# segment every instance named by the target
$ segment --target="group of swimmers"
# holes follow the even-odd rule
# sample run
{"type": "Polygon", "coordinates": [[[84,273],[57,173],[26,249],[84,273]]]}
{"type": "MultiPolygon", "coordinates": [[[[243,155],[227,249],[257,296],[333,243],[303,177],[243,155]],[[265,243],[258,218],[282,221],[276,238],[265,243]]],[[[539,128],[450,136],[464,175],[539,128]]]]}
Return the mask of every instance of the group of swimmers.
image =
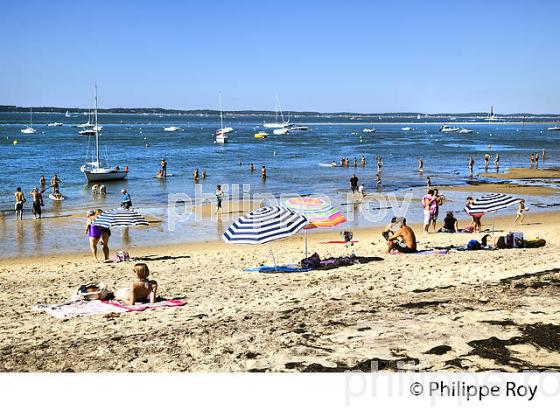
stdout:
{"type": "MultiPolygon", "coordinates": [[[[539,166],[539,152],[535,152],[530,154],[530,168],[538,168],[539,166]]],[[[540,159],[541,159],[544,164],[545,156],[545,151],[543,148],[542,153],[542,155],[540,159]]]]}
{"type": "MultiPolygon", "coordinates": [[[[344,167],[349,168],[350,166],[350,159],[347,157],[342,157],[339,162],[333,161],[330,166],[337,167],[344,167]]],[[[360,161],[360,165],[362,168],[366,166],[366,159],[364,155],[362,153],[360,161]]],[[[358,161],[357,157],[354,157],[352,162],[354,168],[358,168],[358,161]]]]}

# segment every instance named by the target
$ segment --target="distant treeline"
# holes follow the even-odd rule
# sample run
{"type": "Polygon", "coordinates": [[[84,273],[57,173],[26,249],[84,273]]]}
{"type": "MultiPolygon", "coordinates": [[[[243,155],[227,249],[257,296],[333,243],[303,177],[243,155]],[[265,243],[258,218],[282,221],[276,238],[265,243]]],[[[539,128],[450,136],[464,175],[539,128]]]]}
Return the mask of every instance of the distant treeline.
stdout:
{"type": "MultiPolygon", "coordinates": [[[[487,117],[489,113],[483,112],[457,113],[435,113],[429,114],[414,112],[361,113],[345,112],[324,113],[309,111],[284,111],[284,115],[291,116],[344,117],[370,118],[373,117],[397,117],[408,118],[420,116],[422,118],[428,117],[435,118],[460,117],[466,118],[487,117]]],[[[128,114],[146,114],[189,115],[219,115],[219,111],[202,109],[194,110],[187,110],[156,108],[109,108],[103,109],[101,108],[97,110],[101,113],[128,114]]],[[[21,107],[13,105],[0,105],[0,112],[27,112],[31,109],[36,112],[59,113],[64,113],[67,111],[72,114],[87,112],[90,108],[68,107],[21,107]]],[[[511,114],[494,114],[499,117],[520,118],[536,118],[540,117],[555,118],[560,118],[560,114],[509,113],[511,114]]],[[[275,111],[255,110],[241,110],[237,111],[227,110],[228,114],[236,115],[259,116],[270,116],[275,114],[275,111]]]]}

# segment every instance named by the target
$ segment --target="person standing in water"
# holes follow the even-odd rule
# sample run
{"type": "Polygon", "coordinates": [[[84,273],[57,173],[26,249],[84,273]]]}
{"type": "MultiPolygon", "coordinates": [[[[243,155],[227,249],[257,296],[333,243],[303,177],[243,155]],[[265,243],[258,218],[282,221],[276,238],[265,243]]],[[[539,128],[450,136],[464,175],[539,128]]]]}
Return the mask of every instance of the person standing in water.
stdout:
{"type": "Polygon", "coordinates": [[[261,178],[264,180],[266,180],[267,176],[267,170],[265,166],[263,165],[261,168],[261,178]]]}
{"type": "Polygon", "coordinates": [[[382,184],[381,178],[379,174],[376,174],[376,185],[377,189],[380,189],[382,184]]]}
{"type": "Polygon", "coordinates": [[[543,163],[544,163],[545,157],[545,151],[543,148],[542,153],[542,154],[541,158],[543,163]]]}
{"type": "Polygon", "coordinates": [[[46,183],[46,180],[43,174],[42,176],[41,174],[40,179],[40,186],[43,188],[44,187],[46,183]]]}
{"type": "Polygon", "coordinates": [[[199,171],[197,167],[193,172],[193,178],[195,182],[198,182],[199,178],[199,171]]]}
{"type": "Polygon", "coordinates": [[[365,167],[366,165],[366,159],[364,155],[362,153],[361,158],[361,167],[365,167]]]}
{"type": "Polygon", "coordinates": [[[427,191],[430,191],[431,189],[431,179],[429,175],[428,177],[427,175],[426,180],[427,191]]]}
{"type": "Polygon", "coordinates": [[[164,157],[161,161],[161,173],[162,177],[166,177],[167,175],[166,170],[167,166],[167,162],[165,158],[164,157]]]}
{"type": "Polygon", "coordinates": [[[380,176],[381,173],[382,165],[382,159],[379,155],[377,163],[377,172],[380,176]]]}
{"type": "Polygon", "coordinates": [[[423,173],[423,161],[421,157],[418,161],[418,171],[419,173],[423,173]]]}
{"type": "Polygon", "coordinates": [[[217,209],[215,213],[219,215],[223,214],[222,213],[222,202],[224,197],[224,193],[221,187],[221,185],[217,185],[215,195],[216,195],[217,205],[217,209]]]}
{"type": "Polygon", "coordinates": [[[207,175],[205,170],[203,170],[202,173],[202,179],[205,180],[207,175]]]}
{"type": "Polygon", "coordinates": [[[26,201],[26,200],[21,187],[17,187],[16,189],[15,196],[15,202],[16,220],[23,220],[23,205],[26,201]]]}
{"type": "Polygon", "coordinates": [[[535,159],[535,168],[538,168],[539,166],[539,154],[540,153],[536,152],[534,157],[535,159]]]}
{"type": "Polygon", "coordinates": [[[51,181],[52,193],[55,194],[59,194],[59,183],[64,182],[58,178],[56,174],[55,174],[52,179],[51,181]]]}
{"type": "Polygon", "coordinates": [[[354,159],[353,163],[355,168],[357,168],[358,164],[357,158],[355,156],[354,159]]]}
{"type": "Polygon", "coordinates": [[[497,172],[499,169],[499,164],[500,158],[499,153],[496,153],[495,159],[494,161],[494,165],[497,172]]]}
{"type": "Polygon", "coordinates": [[[254,172],[255,168],[253,163],[251,163],[249,169],[251,173],[254,172]]]}
{"type": "Polygon", "coordinates": [[[530,155],[530,167],[531,169],[534,168],[534,155],[532,152],[530,155]]]}
{"type": "Polygon", "coordinates": [[[349,181],[352,194],[354,194],[357,192],[358,188],[358,184],[359,178],[358,178],[355,173],[350,179],[349,181]]]}
{"type": "Polygon", "coordinates": [[[472,176],[473,176],[474,158],[473,160],[472,154],[469,159],[469,175],[472,176]]]}
{"type": "Polygon", "coordinates": [[[485,153],[484,157],[485,167],[485,171],[488,171],[490,155],[487,153],[485,153]]]}
{"type": "Polygon", "coordinates": [[[34,216],[34,219],[41,219],[42,209],[41,207],[44,206],[43,197],[41,191],[36,187],[34,187],[30,194],[32,198],[33,202],[32,207],[32,212],[34,216]]]}

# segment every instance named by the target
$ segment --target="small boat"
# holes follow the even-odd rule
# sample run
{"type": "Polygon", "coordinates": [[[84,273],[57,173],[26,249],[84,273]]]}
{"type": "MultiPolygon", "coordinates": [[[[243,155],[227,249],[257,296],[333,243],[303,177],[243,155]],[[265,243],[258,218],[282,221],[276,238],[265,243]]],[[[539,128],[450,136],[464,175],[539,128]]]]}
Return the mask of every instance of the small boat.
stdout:
{"type": "Polygon", "coordinates": [[[274,135],[287,135],[289,133],[289,129],[287,128],[276,128],[278,129],[274,129],[273,132],[274,135]]]}
{"type": "Polygon", "coordinates": [[[216,131],[216,133],[221,132],[221,133],[225,133],[225,134],[233,132],[235,130],[231,127],[225,127],[223,128],[222,128],[216,131]]]}
{"type": "Polygon", "coordinates": [[[63,123],[58,122],[54,122],[52,123],[48,123],[47,126],[50,127],[56,127],[63,126],[63,123]]]}
{"type": "Polygon", "coordinates": [[[32,122],[33,118],[32,109],[30,109],[30,123],[27,127],[20,130],[21,133],[26,134],[33,134],[37,132],[38,131],[31,126],[33,125],[32,122]]]}
{"type": "Polygon", "coordinates": [[[62,201],[66,198],[60,193],[50,193],[49,196],[50,199],[54,201],[62,201]]]}
{"type": "Polygon", "coordinates": [[[307,131],[308,129],[308,127],[307,126],[295,125],[291,125],[288,127],[290,131],[307,131]]]}
{"type": "Polygon", "coordinates": [[[374,133],[376,131],[375,128],[364,128],[363,131],[365,133],[374,133]]]}
{"type": "Polygon", "coordinates": [[[66,119],[67,118],[70,118],[71,116],[71,115],[68,110],[67,110],[65,114],[66,119]]]}
{"type": "Polygon", "coordinates": [[[95,161],[85,164],[80,167],[81,172],[83,172],[88,182],[108,181],[125,179],[128,174],[128,166],[123,170],[118,166],[102,167],[99,152],[99,131],[101,128],[98,123],[97,102],[97,88],[94,84],[94,98],[95,106],[94,117],[95,123],[92,128],[95,134],[95,141],[96,145],[95,156],[95,161]]]}
{"type": "Polygon", "coordinates": [[[257,133],[253,136],[258,139],[262,139],[267,138],[269,134],[268,134],[265,132],[262,131],[257,133]]]}
{"type": "Polygon", "coordinates": [[[555,126],[547,128],[548,131],[560,131],[560,126],[555,126]]]}
{"type": "Polygon", "coordinates": [[[408,127],[402,127],[401,130],[404,131],[410,131],[414,128],[410,127],[406,126],[408,127]]]}
{"type": "Polygon", "coordinates": [[[234,130],[230,127],[224,127],[223,124],[223,114],[222,101],[222,97],[221,93],[219,93],[220,115],[220,127],[215,133],[215,143],[218,144],[224,144],[228,142],[228,136],[227,134],[234,130]]]}
{"type": "Polygon", "coordinates": [[[465,128],[460,128],[462,129],[459,129],[458,133],[461,134],[469,134],[474,132],[473,130],[465,128]]]}
{"type": "Polygon", "coordinates": [[[95,125],[91,123],[89,119],[88,122],[76,125],[77,128],[90,128],[94,126],[95,125]]]}
{"type": "Polygon", "coordinates": [[[79,133],[81,135],[94,135],[96,134],[96,130],[92,128],[87,128],[89,129],[80,130],[79,133]]]}
{"type": "Polygon", "coordinates": [[[164,131],[169,132],[183,131],[182,130],[182,129],[178,127],[174,126],[168,126],[170,127],[166,127],[165,126],[164,131]]]}
{"type": "Polygon", "coordinates": [[[445,124],[440,128],[440,132],[450,133],[453,132],[458,132],[460,129],[456,127],[452,127],[446,124],[445,124]]]}

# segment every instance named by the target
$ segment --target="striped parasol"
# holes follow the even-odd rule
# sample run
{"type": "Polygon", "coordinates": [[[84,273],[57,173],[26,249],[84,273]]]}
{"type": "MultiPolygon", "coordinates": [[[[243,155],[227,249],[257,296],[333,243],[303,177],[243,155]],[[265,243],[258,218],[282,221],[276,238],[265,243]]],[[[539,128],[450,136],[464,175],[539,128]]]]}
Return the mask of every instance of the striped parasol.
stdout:
{"type": "Polygon", "coordinates": [[[317,197],[297,197],[286,200],[286,207],[306,217],[310,223],[305,227],[306,229],[320,227],[333,227],[345,222],[346,222],[346,218],[325,199],[317,197]]]}
{"type": "MultiPolygon", "coordinates": [[[[286,207],[304,216],[309,220],[309,224],[305,226],[305,230],[320,227],[334,227],[347,221],[343,214],[333,207],[326,199],[318,197],[305,197],[296,197],[286,200],[286,207]]],[[[307,258],[307,231],[305,231],[304,254],[307,258]]]]}
{"type": "Polygon", "coordinates": [[[99,226],[107,228],[118,227],[143,226],[147,226],[148,223],[144,217],[136,211],[129,209],[118,208],[110,210],[104,212],[94,220],[93,224],[99,226]]]}
{"type": "Polygon", "coordinates": [[[511,196],[503,194],[493,193],[478,198],[471,203],[467,205],[464,209],[469,215],[482,215],[500,210],[508,207],[521,201],[521,199],[511,197],[511,196]]]}
{"type": "Polygon", "coordinates": [[[307,218],[297,214],[290,210],[284,207],[263,207],[255,210],[238,219],[225,231],[222,237],[224,241],[228,243],[247,244],[262,244],[289,237],[301,230],[308,222],[307,218]]]}

